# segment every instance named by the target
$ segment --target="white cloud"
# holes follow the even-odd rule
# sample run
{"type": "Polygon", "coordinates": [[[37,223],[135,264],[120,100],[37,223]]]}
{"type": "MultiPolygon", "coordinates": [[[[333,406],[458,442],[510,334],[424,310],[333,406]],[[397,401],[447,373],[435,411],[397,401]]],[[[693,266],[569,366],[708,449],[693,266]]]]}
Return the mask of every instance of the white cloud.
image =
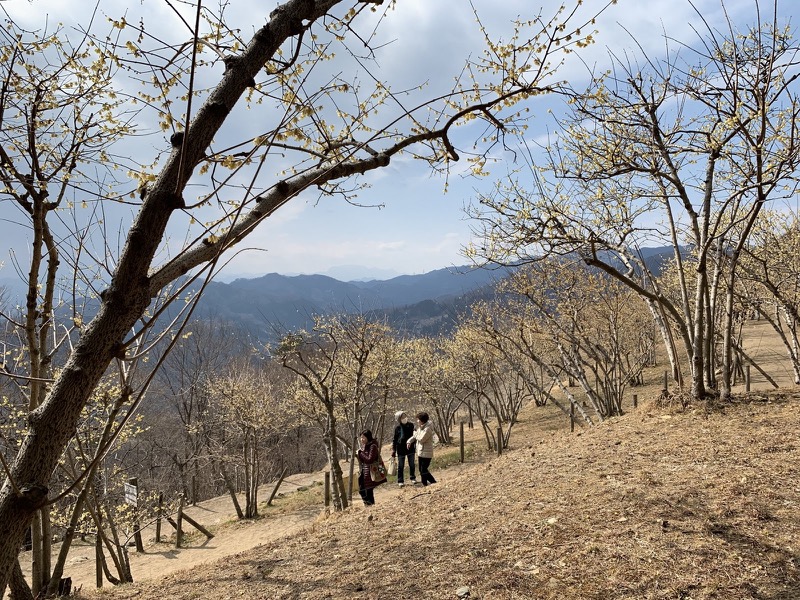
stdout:
{"type": "MultiPolygon", "coordinates": [[[[387,207],[383,210],[353,208],[339,198],[326,198],[318,206],[312,190],[281,208],[242,245],[264,249],[240,253],[227,270],[254,275],[270,272],[320,272],[342,264],[359,264],[413,273],[464,263],[459,249],[469,241],[470,231],[460,208],[489,182],[461,178],[469,168],[465,160],[453,165],[450,193],[443,197],[444,180],[407,155],[393,158],[389,168],[371,173],[363,179],[372,185],[360,195],[359,202],[387,207]]],[[[391,82],[395,92],[427,81],[425,95],[449,90],[465,59],[481,52],[481,34],[467,0],[401,0],[382,23],[375,40],[379,45],[375,74],[391,82]]],[[[608,64],[608,51],[638,53],[636,43],[655,58],[662,57],[664,49],[663,33],[692,42],[697,38],[691,27],[704,29],[688,0],[621,0],[597,20],[597,44],[571,57],[557,77],[578,80],[587,76],[586,66],[608,64]]],[[[142,12],[150,31],[179,41],[189,37],[179,18],[160,0],[143,0],[134,3],[104,0],[102,12],[116,18],[127,12],[129,21],[136,22],[142,12]]],[[[41,14],[50,14],[51,30],[56,20],[84,19],[94,5],[54,0],[4,2],[2,6],[29,28],[42,25],[41,14]]],[[[527,18],[544,3],[544,16],[557,9],[561,2],[533,3],[529,0],[473,0],[489,31],[509,39],[508,20],[518,17],[527,18]]],[[[234,26],[240,27],[245,38],[262,25],[275,0],[268,3],[240,0],[230,4],[234,26]]],[[[528,138],[544,142],[547,128],[553,125],[545,111],[558,103],[538,98],[531,106],[536,117],[528,138]]],[[[226,126],[226,134],[244,137],[256,135],[267,124],[253,121],[253,117],[242,109],[226,126]]],[[[724,25],[719,0],[695,0],[710,26],[720,29],[724,25]]],[[[753,19],[755,0],[725,0],[726,7],[734,20],[753,19]]],[[[781,0],[780,9],[786,16],[798,15],[797,1],[781,0]]],[[[176,241],[186,233],[185,219],[175,216],[176,241]]],[[[355,64],[339,56],[334,67],[347,72],[355,64]]],[[[160,142],[160,134],[145,138],[149,155],[160,142]]],[[[593,0],[582,3],[584,13],[602,2],[593,0]]],[[[178,3],[186,12],[186,19],[192,17],[191,6],[178,3]]],[[[219,76],[218,72],[201,73],[206,80],[219,76]]],[[[503,161],[495,169],[498,175],[506,171],[503,161]]],[[[417,102],[413,97],[403,97],[410,107],[417,102]]],[[[477,122],[463,133],[478,131],[477,122]]],[[[271,163],[268,168],[279,171],[282,165],[271,163]]],[[[360,45],[353,39],[353,50],[360,45]]]]}
{"type": "Polygon", "coordinates": [[[390,252],[402,250],[408,247],[407,242],[403,241],[394,241],[390,242],[382,241],[377,244],[377,250],[380,252],[390,252]]]}

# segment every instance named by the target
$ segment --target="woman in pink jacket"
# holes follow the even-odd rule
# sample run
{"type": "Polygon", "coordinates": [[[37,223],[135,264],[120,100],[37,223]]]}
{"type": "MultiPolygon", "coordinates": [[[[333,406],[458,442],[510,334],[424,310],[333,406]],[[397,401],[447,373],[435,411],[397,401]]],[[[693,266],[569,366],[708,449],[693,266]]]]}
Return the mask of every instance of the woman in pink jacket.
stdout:
{"type": "Polygon", "coordinates": [[[386,482],[385,469],[384,470],[382,479],[373,477],[373,470],[370,465],[382,465],[382,461],[380,455],[380,449],[377,440],[373,438],[372,434],[370,430],[363,430],[360,436],[360,448],[357,453],[357,457],[360,465],[358,481],[359,485],[359,492],[365,505],[369,506],[375,504],[374,495],[374,488],[386,482]]]}

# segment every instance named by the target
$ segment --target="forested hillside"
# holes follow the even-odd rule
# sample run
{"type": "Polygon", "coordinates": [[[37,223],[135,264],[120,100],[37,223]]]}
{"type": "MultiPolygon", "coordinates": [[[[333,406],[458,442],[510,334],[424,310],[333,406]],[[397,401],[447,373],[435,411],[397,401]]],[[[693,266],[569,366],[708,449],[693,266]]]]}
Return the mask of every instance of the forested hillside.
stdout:
{"type": "Polygon", "coordinates": [[[344,282],[321,275],[286,276],[273,274],[251,279],[238,279],[229,283],[211,282],[204,290],[195,315],[228,321],[250,332],[255,339],[274,341],[286,332],[313,327],[314,316],[334,314],[363,314],[387,319],[389,324],[400,331],[437,335],[451,330],[460,312],[474,299],[491,297],[495,284],[509,273],[510,269],[472,268],[464,266],[438,270],[418,275],[405,275],[386,280],[344,282]]]}

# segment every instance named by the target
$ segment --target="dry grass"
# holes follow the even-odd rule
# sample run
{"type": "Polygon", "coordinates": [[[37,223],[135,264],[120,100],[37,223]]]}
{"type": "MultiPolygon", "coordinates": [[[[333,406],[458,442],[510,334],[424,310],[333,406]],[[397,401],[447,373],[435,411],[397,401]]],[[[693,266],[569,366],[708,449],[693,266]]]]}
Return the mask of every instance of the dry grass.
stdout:
{"type": "MultiPolygon", "coordinates": [[[[657,599],[751,598],[800,599],[800,493],[797,432],[800,428],[800,394],[786,391],[768,396],[755,394],[713,411],[701,406],[666,412],[651,405],[575,435],[562,430],[533,437],[502,456],[442,474],[440,483],[428,489],[406,488],[387,503],[377,491],[378,505],[323,517],[299,534],[217,563],[102,594],[113,598],[258,598],[313,599],[456,598],[456,589],[469,585],[471,599],[576,598],[657,599]]],[[[537,411],[530,411],[517,433],[534,431],[537,411]]]]}
{"type": "MultiPolygon", "coordinates": [[[[794,388],[740,395],[726,406],[656,404],[660,385],[638,390],[640,407],[624,416],[570,434],[566,418],[551,407],[527,409],[511,438],[512,449],[499,458],[477,448],[472,463],[443,470],[445,451],[434,458],[433,471],[441,482],[427,489],[382,487],[376,492],[377,504],[369,509],[359,506],[340,514],[322,515],[300,532],[213,563],[138,584],[99,593],[105,597],[143,600],[216,598],[385,600],[389,599],[456,599],[458,590],[468,586],[470,600],[555,599],[755,599],[794,600],[800,598],[800,446],[800,391],[794,388]]],[[[661,381],[655,372],[649,380],[661,381]]]]}

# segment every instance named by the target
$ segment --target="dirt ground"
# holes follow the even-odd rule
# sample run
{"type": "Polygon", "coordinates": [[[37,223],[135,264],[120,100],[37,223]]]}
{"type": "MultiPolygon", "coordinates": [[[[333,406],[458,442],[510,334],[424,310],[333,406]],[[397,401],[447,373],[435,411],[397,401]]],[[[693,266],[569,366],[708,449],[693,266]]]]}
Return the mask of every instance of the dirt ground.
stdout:
{"type": "MultiPolygon", "coordinates": [[[[184,512],[215,534],[211,540],[187,525],[185,542],[180,549],[174,545],[174,530],[165,522],[162,526],[162,534],[170,538],[156,545],[154,526],[143,530],[144,553],[139,553],[130,547],[131,567],[135,582],[147,581],[180,571],[190,571],[197,566],[215,562],[229,556],[246,552],[260,545],[278,541],[307,529],[327,514],[322,495],[324,471],[310,474],[297,474],[287,478],[280,487],[281,492],[274,500],[275,512],[263,506],[261,519],[238,521],[229,496],[221,496],[187,507],[184,512]],[[292,506],[283,509],[283,504],[291,503],[291,495],[298,490],[313,489],[320,502],[311,506],[292,506]]],[[[70,551],[65,574],[73,579],[73,588],[85,590],[94,589],[96,584],[96,570],[93,545],[78,544],[70,551]]],[[[404,490],[392,483],[381,486],[376,493],[381,502],[393,502],[395,498],[423,490],[422,486],[407,486],[404,490]]],[[[448,469],[435,472],[437,476],[451,477],[469,466],[457,465],[448,469]]],[[[274,486],[274,482],[259,488],[259,498],[266,501],[274,486]]],[[[363,509],[356,489],[354,494],[357,505],[353,510],[363,509]]],[[[21,555],[22,565],[29,564],[28,552],[21,555]]],[[[476,437],[480,434],[476,429],[470,437],[476,437]]]]}
{"type": "Polygon", "coordinates": [[[470,599],[645,599],[757,599],[794,600],[800,597],[800,486],[800,455],[796,433],[800,427],[800,396],[787,394],[759,395],[710,411],[703,407],[669,411],[647,404],[627,415],[580,432],[557,431],[530,438],[505,455],[447,473],[434,471],[440,482],[427,489],[378,489],[376,505],[316,518],[297,532],[217,561],[103,592],[103,597],[144,600],[217,598],[382,600],[386,598],[454,599],[468,589],[470,599]]]}
{"type": "MultiPolygon", "coordinates": [[[[511,452],[443,470],[431,469],[440,481],[431,488],[382,486],[376,491],[377,506],[366,508],[358,504],[344,513],[325,514],[319,506],[284,512],[247,523],[234,522],[229,498],[218,498],[187,511],[202,524],[215,527],[215,538],[191,537],[187,547],[178,550],[168,544],[148,545],[144,554],[131,553],[135,584],[101,592],[103,597],[154,600],[164,598],[258,598],[313,599],[454,598],[468,590],[470,599],[584,598],[655,599],[758,598],[784,600],[800,598],[799,460],[800,394],[766,323],[749,324],[746,349],[782,386],[773,392],[763,377],[751,370],[751,394],[721,408],[655,404],[659,384],[638,391],[639,409],[570,435],[567,420],[551,407],[526,409],[512,436],[511,452]]],[[[94,561],[76,554],[67,570],[83,597],[94,598],[94,561]]],[[[290,477],[294,489],[322,482],[322,473],[290,477]]]]}
{"type": "MultiPolygon", "coordinates": [[[[189,525],[185,525],[185,541],[181,548],[176,548],[174,530],[168,523],[162,522],[162,542],[155,543],[155,528],[152,524],[142,531],[145,553],[139,553],[130,547],[131,566],[135,581],[143,581],[217,560],[255,547],[262,543],[290,535],[304,528],[318,516],[321,507],[309,507],[283,511],[273,517],[250,521],[237,521],[234,507],[229,496],[220,496],[186,507],[184,513],[214,533],[214,538],[208,539],[189,525]]],[[[71,548],[65,571],[65,577],[72,577],[74,588],[94,588],[96,584],[95,550],[93,544],[88,545],[78,541],[71,548]]],[[[279,505],[285,497],[301,489],[323,485],[324,472],[298,474],[287,477],[282,483],[273,504],[279,505]]],[[[265,502],[274,489],[275,482],[259,487],[259,498],[265,502]]],[[[30,565],[29,553],[22,553],[21,560],[24,569],[30,565]]],[[[244,504],[243,496],[239,501],[244,504]]]]}

